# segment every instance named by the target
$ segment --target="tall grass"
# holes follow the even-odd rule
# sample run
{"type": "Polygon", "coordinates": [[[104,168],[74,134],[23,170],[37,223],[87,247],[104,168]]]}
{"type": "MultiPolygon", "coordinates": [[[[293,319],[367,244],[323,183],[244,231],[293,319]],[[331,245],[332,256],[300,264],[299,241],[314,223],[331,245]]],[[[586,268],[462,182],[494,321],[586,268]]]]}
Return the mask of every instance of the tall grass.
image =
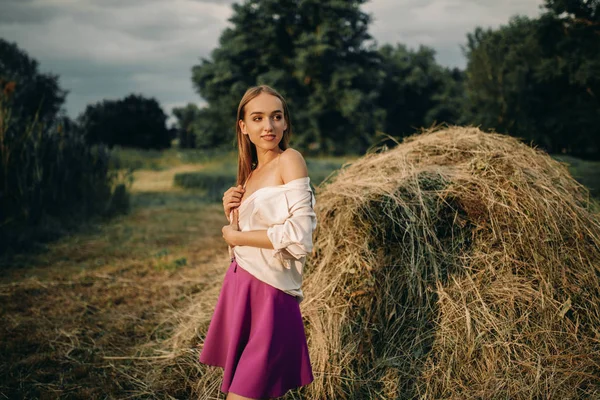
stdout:
{"type": "Polygon", "coordinates": [[[66,130],[63,123],[58,120],[51,126],[46,126],[38,121],[37,115],[30,116],[26,129],[19,130],[14,127],[23,125],[12,119],[11,98],[16,86],[14,82],[4,82],[0,80],[0,253],[24,250],[38,240],[43,241],[54,238],[67,228],[75,226],[82,220],[93,215],[108,215],[128,209],[128,197],[124,183],[119,183],[117,172],[110,169],[110,153],[105,146],[90,146],[79,136],[71,130],[66,130]]]}

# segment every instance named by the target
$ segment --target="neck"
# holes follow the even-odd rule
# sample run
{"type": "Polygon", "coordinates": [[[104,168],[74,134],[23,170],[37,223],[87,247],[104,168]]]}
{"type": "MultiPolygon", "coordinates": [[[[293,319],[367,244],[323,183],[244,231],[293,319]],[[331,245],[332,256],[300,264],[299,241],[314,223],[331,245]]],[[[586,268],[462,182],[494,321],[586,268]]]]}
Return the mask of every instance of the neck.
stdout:
{"type": "Polygon", "coordinates": [[[257,148],[257,154],[258,164],[256,169],[263,168],[261,167],[265,165],[269,162],[273,160],[280,154],[284,152],[278,147],[272,150],[262,150],[257,148]]]}

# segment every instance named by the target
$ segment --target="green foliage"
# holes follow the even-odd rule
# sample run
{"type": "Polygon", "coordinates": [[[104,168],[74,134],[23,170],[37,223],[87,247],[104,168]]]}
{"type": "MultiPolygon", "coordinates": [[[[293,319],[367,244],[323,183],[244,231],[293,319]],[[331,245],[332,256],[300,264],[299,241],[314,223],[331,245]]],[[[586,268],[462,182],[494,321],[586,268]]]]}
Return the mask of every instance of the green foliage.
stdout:
{"type": "Polygon", "coordinates": [[[127,187],[125,183],[118,183],[115,187],[106,207],[106,214],[108,215],[127,214],[130,210],[130,194],[127,190],[127,187]]]}
{"type": "Polygon", "coordinates": [[[205,59],[193,69],[193,83],[199,94],[208,101],[208,107],[202,110],[198,125],[204,130],[199,134],[226,144],[234,142],[233,129],[238,102],[246,89],[257,84],[268,84],[280,91],[289,102],[294,130],[293,144],[299,148],[315,153],[362,153],[369,145],[383,113],[374,105],[379,81],[376,52],[364,43],[371,38],[366,30],[370,17],[358,9],[366,0],[330,0],[326,1],[308,0],[252,0],[233,5],[232,28],[227,28],[221,36],[219,47],[212,52],[211,60],[205,59]],[[228,136],[222,132],[232,132],[228,136]]]}
{"type": "MultiPolygon", "coordinates": [[[[74,221],[87,218],[93,215],[109,215],[127,210],[128,197],[125,188],[118,188],[113,198],[112,187],[117,178],[116,174],[109,170],[109,151],[103,146],[91,147],[78,136],[71,133],[44,129],[38,124],[33,124],[31,129],[16,136],[9,137],[0,133],[2,163],[0,165],[0,252],[8,249],[17,250],[22,246],[29,245],[32,238],[44,240],[45,234],[42,225],[50,219],[74,221]]],[[[0,116],[5,115],[5,110],[0,110],[0,116]]]]}
{"type": "Polygon", "coordinates": [[[600,1],[550,0],[545,2],[548,11],[538,19],[515,17],[506,25],[497,30],[485,30],[478,28],[468,36],[466,54],[468,58],[466,92],[468,99],[465,122],[481,125],[485,128],[529,139],[552,153],[567,153],[583,157],[600,156],[600,102],[598,98],[600,91],[600,1]]]}
{"type": "Polygon", "coordinates": [[[12,137],[24,131],[35,115],[40,124],[48,126],[54,122],[65,99],[67,92],[60,88],[57,75],[39,73],[38,62],[30,57],[14,43],[9,43],[0,37],[0,77],[5,83],[13,81],[17,89],[10,97],[11,123],[6,128],[6,135],[12,137]]]}
{"type": "Polygon", "coordinates": [[[532,63],[540,56],[534,35],[534,22],[525,17],[516,17],[511,20],[510,24],[496,31],[477,28],[474,33],[468,34],[467,55],[468,59],[466,89],[469,102],[469,115],[474,123],[480,124],[485,128],[494,128],[500,132],[513,132],[518,128],[526,132],[536,128],[530,120],[526,109],[527,97],[532,95],[532,63]]]}
{"type": "Polygon", "coordinates": [[[150,149],[160,149],[170,147],[172,135],[165,125],[167,117],[156,100],[152,98],[148,99],[140,95],[132,94],[120,100],[105,100],[92,105],[88,105],[85,110],[78,118],[81,131],[88,142],[93,144],[103,143],[111,147],[117,145],[128,147],[134,147],[150,149]]]}
{"type": "Polygon", "coordinates": [[[368,32],[370,17],[359,9],[366,0],[280,0],[250,0],[233,5],[234,11],[230,21],[233,25],[222,33],[219,47],[212,52],[211,59],[205,59],[193,69],[193,83],[199,94],[208,101],[208,106],[200,110],[195,124],[200,147],[235,144],[234,124],[238,102],[248,87],[267,83],[283,94],[289,103],[293,128],[292,145],[308,154],[362,154],[374,143],[376,131],[382,131],[396,136],[414,132],[414,127],[429,126],[435,122],[457,123],[463,106],[463,75],[461,71],[442,68],[435,62],[433,50],[423,47],[413,53],[400,44],[395,48],[388,46],[377,49],[368,32]]]}
{"type": "MultiPolygon", "coordinates": [[[[192,103],[188,103],[185,107],[173,108],[172,113],[177,119],[177,135],[179,139],[179,148],[196,148],[197,130],[195,124],[199,117],[200,111],[196,105],[192,103]]],[[[207,147],[205,143],[202,143],[201,147],[207,147]]]]}
{"type": "Polygon", "coordinates": [[[600,171],[600,161],[591,161],[579,159],[568,155],[553,155],[554,158],[562,162],[566,163],[570,173],[577,181],[585,186],[590,190],[590,194],[600,200],[600,174],[597,172],[600,171]]]}
{"type": "Polygon", "coordinates": [[[221,202],[223,195],[226,190],[235,185],[236,179],[236,172],[232,169],[228,170],[224,169],[214,169],[208,168],[205,170],[197,172],[179,173],[174,176],[174,184],[181,187],[189,189],[201,189],[204,193],[204,199],[210,202],[221,202]]]}
{"type": "Polygon", "coordinates": [[[328,157],[324,158],[307,158],[306,162],[309,173],[310,181],[313,189],[328,178],[330,179],[334,177],[345,162],[352,158],[349,157],[328,157]]]}
{"type": "MultiPolygon", "coordinates": [[[[38,82],[46,80],[56,83],[56,78],[36,76],[37,63],[20,50],[13,47],[8,59],[5,53],[0,53],[0,251],[19,251],[34,244],[38,240],[54,239],[66,229],[75,228],[79,222],[94,215],[108,215],[126,210],[128,198],[125,188],[120,186],[115,192],[111,191],[118,178],[115,172],[109,170],[110,154],[106,146],[90,146],[76,133],[70,120],[59,115],[58,108],[63,99],[60,88],[56,86],[36,86],[38,82]],[[25,101],[32,93],[36,93],[39,99],[54,99],[49,103],[43,103],[35,107],[25,101]],[[11,65],[20,67],[29,73],[3,75],[11,65]],[[17,81],[9,80],[16,76],[17,81]]],[[[0,41],[0,47],[7,45],[0,41]]]]}
{"type": "Polygon", "coordinates": [[[440,66],[435,61],[435,53],[433,49],[421,45],[417,51],[410,51],[403,45],[397,43],[396,47],[389,45],[382,46],[379,50],[382,61],[382,68],[383,80],[377,104],[386,111],[385,123],[382,129],[385,133],[394,136],[402,136],[414,133],[416,128],[444,122],[456,124],[461,116],[464,73],[457,69],[451,70],[440,66]]]}
{"type": "Polygon", "coordinates": [[[545,7],[555,15],[560,16],[564,13],[566,13],[568,18],[575,18],[589,26],[600,21],[600,1],[596,0],[545,0],[545,7]]]}

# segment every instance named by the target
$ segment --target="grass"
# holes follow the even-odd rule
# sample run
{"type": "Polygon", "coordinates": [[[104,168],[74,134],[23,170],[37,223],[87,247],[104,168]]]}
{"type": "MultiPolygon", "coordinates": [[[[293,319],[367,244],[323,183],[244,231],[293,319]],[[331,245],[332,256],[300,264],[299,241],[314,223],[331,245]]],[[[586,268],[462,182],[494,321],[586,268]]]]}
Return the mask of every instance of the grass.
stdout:
{"type": "Polygon", "coordinates": [[[180,149],[175,147],[163,150],[149,150],[126,148],[117,146],[112,149],[113,163],[112,167],[119,168],[123,168],[144,169],[158,171],[186,164],[205,164],[210,163],[217,159],[225,158],[235,160],[235,155],[232,150],[220,149],[210,149],[206,150],[200,149],[180,149]]]}
{"type": "MultiPolygon", "coordinates": [[[[193,187],[206,189],[202,183],[198,183],[203,176],[207,176],[212,181],[220,181],[222,185],[210,185],[206,187],[220,187],[235,181],[237,156],[234,150],[229,151],[221,149],[214,150],[182,149],[173,148],[161,151],[155,150],[143,150],[114,147],[113,152],[115,161],[113,165],[122,168],[149,170],[145,172],[167,170],[165,177],[156,176],[166,185],[170,185],[171,173],[179,174],[194,173],[185,166],[201,164],[205,167],[204,171],[196,177],[182,176],[177,183],[182,187],[189,188],[193,187]],[[182,167],[175,171],[173,167],[182,167]],[[228,183],[223,183],[226,179],[228,183]]],[[[591,161],[583,160],[567,155],[556,154],[551,157],[568,164],[569,170],[574,178],[590,189],[590,193],[595,197],[600,198],[600,161],[591,161]]],[[[312,183],[318,185],[334,170],[340,167],[343,163],[357,157],[323,157],[321,158],[307,158],[306,160],[312,183]]],[[[222,196],[213,195],[216,189],[211,189],[207,195],[216,200],[222,196]]],[[[148,186],[157,184],[145,179],[137,180],[148,186]]]]}
{"type": "Polygon", "coordinates": [[[165,335],[162,316],[168,310],[185,306],[191,295],[200,291],[211,281],[219,278],[219,271],[227,266],[227,248],[220,235],[220,229],[227,222],[219,205],[205,203],[197,191],[168,187],[164,181],[169,169],[153,174],[147,171],[137,171],[137,180],[132,193],[132,212],[104,224],[90,224],[78,234],[51,243],[44,254],[23,254],[1,262],[3,274],[0,280],[0,313],[4,322],[0,331],[0,352],[3,356],[0,371],[0,398],[120,398],[131,391],[122,374],[127,371],[128,358],[138,356],[133,350],[136,346],[165,335]]]}
{"type": "MultiPolygon", "coordinates": [[[[216,202],[220,201],[225,191],[231,186],[235,185],[237,174],[237,168],[236,159],[232,157],[223,157],[225,158],[214,159],[209,163],[200,171],[187,171],[177,173],[174,177],[174,184],[182,188],[191,188],[201,190],[205,197],[209,201],[216,202]]],[[[312,186],[315,187],[321,184],[327,177],[335,175],[336,171],[346,162],[352,159],[351,157],[330,157],[326,158],[307,158],[306,161],[312,186]]]]}
{"type": "Polygon", "coordinates": [[[590,189],[590,194],[596,198],[600,198],[600,161],[588,161],[565,155],[553,155],[553,157],[559,161],[566,163],[571,174],[574,178],[582,184],[590,189]]]}
{"type": "MultiPolygon", "coordinates": [[[[226,222],[220,204],[207,202],[205,190],[184,189],[173,184],[176,174],[225,171],[235,179],[235,155],[214,156],[202,164],[195,162],[205,156],[194,151],[167,150],[163,152],[116,149],[124,166],[143,168],[133,171],[134,180],[131,189],[131,213],[105,222],[91,222],[79,229],[78,233],[49,243],[42,252],[17,255],[9,259],[0,259],[3,275],[0,279],[0,312],[5,323],[0,330],[0,351],[4,356],[0,371],[0,397],[17,398],[87,398],[120,397],[137,393],[123,374],[135,374],[134,364],[136,357],[145,357],[136,350],[146,342],[168,336],[170,327],[163,317],[176,309],[184,309],[193,295],[218,281],[228,264],[227,248],[220,235],[221,228],[226,222]]],[[[324,176],[341,163],[340,159],[306,160],[311,172],[317,170],[324,176]]]]}
{"type": "MultiPolygon", "coordinates": [[[[122,167],[135,167],[130,214],[117,217],[106,223],[91,222],[79,229],[79,233],[64,237],[47,245],[43,252],[23,254],[8,259],[0,257],[0,267],[3,273],[0,277],[0,313],[3,323],[0,329],[0,398],[97,398],[154,397],[156,393],[141,393],[129,383],[136,378],[134,365],[136,357],[146,357],[139,349],[145,342],[166,339],[173,328],[164,316],[188,308],[194,296],[219,283],[228,264],[227,247],[221,237],[221,228],[226,222],[220,203],[206,202],[204,191],[173,186],[176,174],[218,170],[225,164],[235,164],[235,154],[213,155],[196,151],[171,149],[161,152],[116,149],[122,167]],[[130,374],[130,379],[124,379],[124,374],[130,374]]],[[[598,192],[598,164],[560,157],[569,162],[573,174],[598,192]]],[[[344,162],[340,158],[306,159],[315,183],[344,162]]]]}

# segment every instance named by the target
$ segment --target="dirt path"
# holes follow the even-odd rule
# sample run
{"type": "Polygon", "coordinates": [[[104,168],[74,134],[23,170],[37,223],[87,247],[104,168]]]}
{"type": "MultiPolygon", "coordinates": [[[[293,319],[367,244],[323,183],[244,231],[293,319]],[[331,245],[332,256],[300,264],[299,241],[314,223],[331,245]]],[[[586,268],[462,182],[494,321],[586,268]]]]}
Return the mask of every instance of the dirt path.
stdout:
{"type": "Polygon", "coordinates": [[[174,173],[201,169],[198,165],[186,165],[163,171],[138,171],[132,193],[133,209],[129,215],[118,217],[105,224],[92,225],[88,232],[64,238],[51,244],[44,254],[19,256],[15,260],[15,265],[5,270],[0,278],[0,313],[3,323],[0,329],[0,398],[124,398],[133,389],[116,374],[109,357],[135,356],[135,347],[165,335],[169,328],[163,325],[164,312],[188,305],[192,295],[218,280],[228,265],[227,248],[221,237],[221,228],[226,221],[220,204],[204,204],[194,192],[180,190],[171,186],[174,173]]]}
{"type": "Polygon", "coordinates": [[[159,192],[182,191],[183,189],[173,185],[174,177],[177,173],[188,172],[193,172],[201,170],[204,166],[197,164],[186,164],[160,171],[144,170],[139,170],[134,172],[134,176],[135,180],[132,187],[132,192],[159,192]]]}

